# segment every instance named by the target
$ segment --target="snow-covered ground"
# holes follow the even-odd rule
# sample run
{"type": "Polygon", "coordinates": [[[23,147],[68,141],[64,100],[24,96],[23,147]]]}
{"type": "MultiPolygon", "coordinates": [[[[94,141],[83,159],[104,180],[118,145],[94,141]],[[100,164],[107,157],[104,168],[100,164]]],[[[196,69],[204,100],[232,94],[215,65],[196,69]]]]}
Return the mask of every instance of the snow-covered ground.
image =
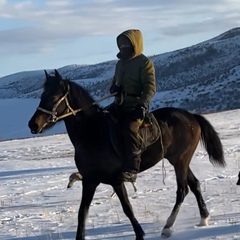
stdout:
{"type": "MultiPolygon", "coordinates": [[[[16,114],[15,118],[4,117],[1,113],[0,156],[0,240],[35,240],[74,239],[77,225],[77,215],[81,197],[81,183],[77,182],[70,190],[66,188],[69,175],[76,170],[73,159],[73,148],[66,134],[60,134],[33,138],[19,139],[28,135],[27,123],[36,106],[36,102],[24,102],[20,99],[18,103],[12,102],[11,114],[16,114]],[[17,126],[21,122],[25,124],[23,128],[17,126]],[[13,137],[18,139],[13,140],[5,140],[13,137]],[[28,109],[28,112],[23,112],[23,109],[28,109]]],[[[236,185],[238,171],[240,170],[240,110],[205,115],[219,133],[223,144],[227,164],[227,168],[214,168],[210,163],[204,149],[199,144],[191,163],[191,168],[200,181],[202,190],[211,218],[209,227],[194,227],[199,223],[200,218],[196,201],[191,191],[187,196],[182,206],[174,226],[174,231],[171,240],[208,240],[212,239],[223,240],[233,240],[240,239],[240,186],[236,185]]],[[[130,200],[137,218],[141,224],[146,234],[145,239],[152,240],[160,239],[162,229],[175,203],[176,191],[175,175],[172,166],[164,159],[164,165],[167,177],[163,180],[164,170],[161,162],[146,172],[139,174],[136,185],[138,191],[135,193],[131,184],[126,183],[130,200]]],[[[103,184],[98,187],[92,203],[87,221],[87,239],[97,239],[122,240],[135,239],[131,224],[123,212],[117,197],[111,198],[112,191],[111,187],[103,184]]],[[[1,107],[5,106],[2,101],[1,107]]]]}

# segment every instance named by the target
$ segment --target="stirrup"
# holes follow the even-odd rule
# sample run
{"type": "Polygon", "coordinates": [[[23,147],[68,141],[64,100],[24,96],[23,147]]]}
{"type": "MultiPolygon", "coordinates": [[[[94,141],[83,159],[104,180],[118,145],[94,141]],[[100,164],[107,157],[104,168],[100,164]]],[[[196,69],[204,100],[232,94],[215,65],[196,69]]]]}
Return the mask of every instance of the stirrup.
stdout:
{"type": "Polygon", "coordinates": [[[134,183],[136,182],[137,174],[138,173],[134,173],[128,172],[127,171],[122,173],[123,177],[123,181],[126,182],[130,182],[132,185],[135,192],[137,192],[137,189],[134,183]]]}

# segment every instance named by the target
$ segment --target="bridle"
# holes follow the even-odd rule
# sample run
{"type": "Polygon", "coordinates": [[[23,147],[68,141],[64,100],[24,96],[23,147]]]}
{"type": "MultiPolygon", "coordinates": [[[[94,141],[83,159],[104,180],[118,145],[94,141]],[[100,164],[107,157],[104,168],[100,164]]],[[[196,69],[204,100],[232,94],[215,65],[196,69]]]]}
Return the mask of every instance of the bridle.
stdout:
{"type": "MultiPolygon", "coordinates": [[[[37,108],[37,110],[39,110],[50,115],[51,115],[51,117],[48,121],[48,122],[55,123],[60,120],[67,117],[72,115],[76,116],[77,113],[85,109],[81,108],[74,110],[70,105],[69,101],[67,97],[69,95],[70,91],[70,87],[71,86],[67,85],[68,87],[67,92],[56,102],[51,111],[48,110],[44,108],[40,107],[37,108]],[[63,114],[59,116],[57,116],[57,111],[56,111],[58,107],[64,100],[66,103],[67,108],[68,112],[63,114]]],[[[92,103],[91,106],[95,105],[100,102],[111,97],[115,96],[116,94],[117,93],[113,93],[99,100],[92,103]]]]}
{"type": "Polygon", "coordinates": [[[71,115],[77,115],[75,114],[83,110],[83,108],[77,109],[78,110],[73,110],[69,103],[69,101],[67,97],[69,93],[70,89],[70,87],[71,86],[67,85],[68,87],[67,91],[55,104],[52,109],[52,111],[50,111],[44,108],[40,107],[37,108],[37,110],[39,110],[50,115],[51,115],[51,117],[48,122],[50,122],[54,123],[62,119],[71,115]],[[58,107],[64,100],[66,103],[66,105],[69,111],[68,112],[63,114],[59,116],[57,116],[57,111],[56,111],[58,107]]]}

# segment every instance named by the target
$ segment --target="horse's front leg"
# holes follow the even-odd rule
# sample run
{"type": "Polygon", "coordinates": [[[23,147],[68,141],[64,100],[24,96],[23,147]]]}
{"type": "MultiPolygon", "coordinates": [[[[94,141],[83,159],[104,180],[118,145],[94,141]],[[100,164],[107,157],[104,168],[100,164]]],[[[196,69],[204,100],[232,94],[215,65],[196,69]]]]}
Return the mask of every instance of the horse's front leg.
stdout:
{"type": "Polygon", "coordinates": [[[238,179],[238,180],[236,184],[239,185],[240,185],[240,172],[239,170],[238,179]]]}
{"type": "Polygon", "coordinates": [[[96,188],[99,184],[100,183],[96,183],[85,181],[83,179],[82,186],[82,197],[78,215],[78,225],[77,229],[76,240],[84,240],[85,238],[85,225],[87,214],[88,216],[89,207],[93,198],[96,188]]]}
{"type": "Polygon", "coordinates": [[[124,212],[129,219],[132,225],[136,236],[136,240],[141,240],[145,239],[143,237],[145,234],[142,228],[135,217],[133,211],[131,204],[128,198],[128,195],[124,184],[123,182],[121,183],[114,184],[112,185],[120,201],[124,212]]]}

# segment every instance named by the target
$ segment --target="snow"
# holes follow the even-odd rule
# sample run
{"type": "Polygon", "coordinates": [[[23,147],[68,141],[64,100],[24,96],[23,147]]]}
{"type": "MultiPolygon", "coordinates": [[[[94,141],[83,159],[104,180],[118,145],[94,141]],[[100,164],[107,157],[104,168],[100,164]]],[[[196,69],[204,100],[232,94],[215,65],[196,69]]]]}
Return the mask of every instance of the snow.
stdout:
{"type": "MultiPolygon", "coordinates": [[[[70,190],[66,188],[69,175],[76,170],[73,158],[74,150],[69,140],[68,135],[64,134],[65,128],[63,124],[58,125],[44,135],[33,137],[27,127],[27,123],[38,104],[38,100],[26,99],[0,100],[1,116],[0,145],[0,240],[30,240],[75,239],[78,210],[81,198],[81,182],[76,182],[70,190]]],[[[174,226],[171,240],[208,240],[212,239],[223,240],[235,240],[240,239],[240,186],[236,186],[237,176],[240,166],[240,126],[239,122],[240,116],[240,110],[235,110],[204,115],[219,132],[223,145],[227,164],[227,168],[216,168],[211,165],[206,152],[200,144],[197,149],[191,162],[191,167],[196,177],[200,180],[203,196],[211,216],[208,227],[195,227],[200,221],[200,216],[194,195],[190,191],[183,203],[174,226]]],[[[150,240],[161,239],[161,231],[175,203],[176,191],[176,182],[173,167],[165,160],[139,175],[136,184],[137,190],[136,194],[131,184],[126,183],[130,201],[136,217],[146,233],[145,239],[150,240]]],[[[128,219],[123,212],[117,196],[111,198],[112,190],[110,186],[101,184],[97,189],[91,205],[87,222],[86,239],[93,239],[122,240],[135,239],[132,227],[128,219]]]]}

